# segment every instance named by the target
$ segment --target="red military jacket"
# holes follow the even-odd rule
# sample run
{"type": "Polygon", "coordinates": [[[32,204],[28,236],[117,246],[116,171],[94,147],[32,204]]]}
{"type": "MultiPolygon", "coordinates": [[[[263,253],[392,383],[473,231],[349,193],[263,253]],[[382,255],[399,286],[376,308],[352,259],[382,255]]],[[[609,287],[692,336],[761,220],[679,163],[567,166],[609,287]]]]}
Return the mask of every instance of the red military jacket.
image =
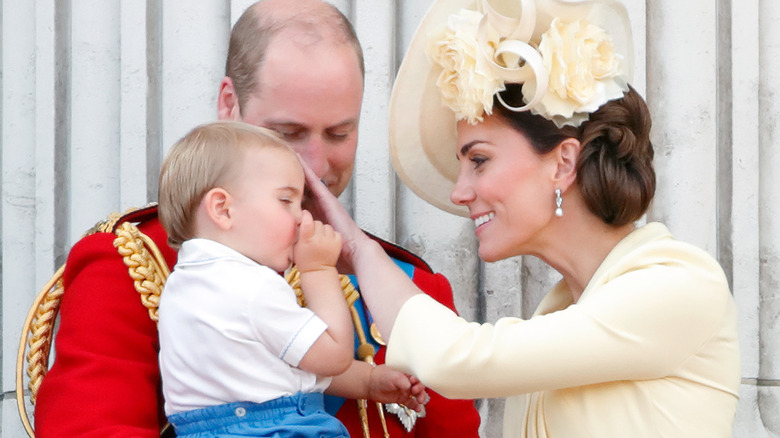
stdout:
{"type": "MultiPolygon", "coordinates": [[[[55,362],[40,387],[35,408],[35,428],[37,438],[60,437],[158,437],[160,429],[167,421],[164,415],[158,359],[159,346],[156,323],[150,319],[147,308],[143,306],[121,256],[113,245],[114,233],[98,232],[82,239],[73,246],[68,257],[63,279],[65,289],[60,308],[60,323],[55,342],[55,362]]],[[[426,416],[418,420],[411,433],[407,433],[395,415],[385,414],[390,437],[436,438],[441,437],[478,437],[479,415],[471,400],[449,400],[428,389],[431,400],[426,406],[426,416]]],[[[377,239],[390,256],[414,266],[413,281],[424,291],[450,308],[454,308],[451,289],[445,277],[434,273],[421,259],[394,245],[377,239]]],[[[122,220],[138,222],[138,229],[152,239],[161,251],[169,267],[174,267],[177,253],[167,245],[167,235],[158,220],[156,205],[134,212],[122,220]]],[[[336,415],[347,427],[353,437],[363,437],[355,400],[346,400],[336,415]]],[[[372,437],[382,437],[382,431],[376,408],[369,402],[368,415],[372,437]]],[[[384,363],[385,350],[382,346],[375,357],[376,363],[384,363]]]]}

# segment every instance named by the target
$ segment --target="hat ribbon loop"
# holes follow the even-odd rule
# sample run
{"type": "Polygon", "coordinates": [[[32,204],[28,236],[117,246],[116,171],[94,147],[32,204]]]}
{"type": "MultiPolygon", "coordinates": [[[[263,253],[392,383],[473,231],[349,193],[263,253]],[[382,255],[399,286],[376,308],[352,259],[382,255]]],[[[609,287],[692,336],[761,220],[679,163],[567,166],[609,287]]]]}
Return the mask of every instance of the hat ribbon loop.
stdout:
{"type": "Polygon", "coordinates": [[[496,76],[502,79],[504,83],[524,83],[533,78],[537,79],[534,94],[523,107],[513,107],[504,102],[499,92],[497,96],[501,104],[509,110],[519,112],[531,109],[540,101],[546,92],[548,86],[549,74],[540,54],[537,50],[528,43],[533,35],[536,19],[535,0],[520,0],[522,11],[519,19],[505,16],[497,12],[490,4],[490,0],[481,0],[480,5],[484,14],[480,22],[477,36],[479,45],[491,69],[496,76]],[[488,41],[488,26],[495,30],[502,38],[493,51],[489,49],[491,45],[488,41]]]}
{"type": "Polygon", "coordinates": [[[502,15],[493,8],[489,0],[480,0],[481,11],[488,19],[493,28],[497,30],[501,36],[507,39],[515,39],[527,42],[532,38],[535,29],[536,17],[536,7],[535,0],[519,0],[520,8],[519,19],[502,15]]]}

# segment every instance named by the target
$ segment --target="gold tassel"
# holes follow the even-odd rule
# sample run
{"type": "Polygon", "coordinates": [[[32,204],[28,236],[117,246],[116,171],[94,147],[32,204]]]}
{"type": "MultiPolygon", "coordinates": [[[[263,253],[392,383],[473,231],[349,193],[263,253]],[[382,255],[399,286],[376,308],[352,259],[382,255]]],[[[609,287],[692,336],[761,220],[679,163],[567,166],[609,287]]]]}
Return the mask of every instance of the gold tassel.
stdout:
{"type": "MultiPolygon", "coordinates": [[[[368,343],[355,303],[359,294],[346,275],[340,275],[341,286],[352,317],[354,327],[360,344],[357,351],[359,359],[364,361],[375,367],[374,358],[375,352],[373,346],[368,343]]],[[[305,307],[306,305],[300,283],[300,273],[297,268],[293,265],[284,276],[295,292],[299,305],[305,307]]],[[[367,413],[367,400],[360,398],[357,402],[364,438],[370,438],[369,427],[367,413]]],[[[376,405],[380,418],[385,438],[389,438],[385,416],[382,403],[377,402],[376,405]]]]}

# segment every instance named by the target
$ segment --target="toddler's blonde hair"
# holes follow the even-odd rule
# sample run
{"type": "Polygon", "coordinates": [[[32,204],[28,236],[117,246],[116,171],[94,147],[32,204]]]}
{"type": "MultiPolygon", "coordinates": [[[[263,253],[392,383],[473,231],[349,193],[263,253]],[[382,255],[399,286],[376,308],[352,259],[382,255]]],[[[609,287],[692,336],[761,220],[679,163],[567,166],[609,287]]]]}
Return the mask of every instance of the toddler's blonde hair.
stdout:
{"type": "Polygon", "coordinates": [[[182,242],[194,237],[194,224],[196,211],[204,195],[210,190],[223,184],[227,177],[231,176],[243,159],[246,150],[255,147],[274,147],[286,149],[295,154],[288,144],[274,131],[237,121],[220,121],[199,125],[179,140],[168,153],[162,165],[159,181],[159,220],[168,234],[168,244],[174,248],[179,248],[182,242]]]}

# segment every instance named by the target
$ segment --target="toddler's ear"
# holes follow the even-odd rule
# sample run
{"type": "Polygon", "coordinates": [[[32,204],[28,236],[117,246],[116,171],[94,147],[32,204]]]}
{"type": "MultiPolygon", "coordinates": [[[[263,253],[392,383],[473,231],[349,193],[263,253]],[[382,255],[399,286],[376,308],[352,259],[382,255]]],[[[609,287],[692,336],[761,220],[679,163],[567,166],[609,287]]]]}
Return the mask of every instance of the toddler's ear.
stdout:
{"type": "Polygon", "coordinates": [[[217,187],[210,190],[204,195],[202,202],[208,217],[215,226],[224,231],[229,230],[232,224],[232,219],[230,210],[232,199],[229,193],[222,188],[217,187]]]}

